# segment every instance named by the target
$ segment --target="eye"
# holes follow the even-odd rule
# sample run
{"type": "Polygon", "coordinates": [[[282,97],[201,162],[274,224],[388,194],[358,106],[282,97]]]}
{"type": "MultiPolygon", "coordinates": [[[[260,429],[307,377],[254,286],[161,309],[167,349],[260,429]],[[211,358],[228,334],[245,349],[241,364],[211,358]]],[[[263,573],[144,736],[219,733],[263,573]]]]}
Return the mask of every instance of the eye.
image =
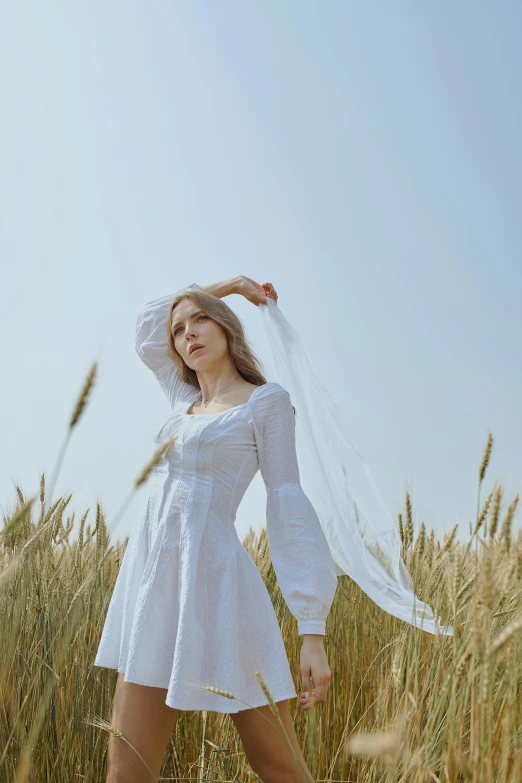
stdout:
{"type": "MultiPolygon", "coordinates": [[[[198,321],[202,318],[205,319],[209,318],[205,315],[201,315],[195,320],[198,321]]],[[[176,336],[179,331],[181,328],[182,327],[178,327],[174,332],[174,336],[176,336]]]]}

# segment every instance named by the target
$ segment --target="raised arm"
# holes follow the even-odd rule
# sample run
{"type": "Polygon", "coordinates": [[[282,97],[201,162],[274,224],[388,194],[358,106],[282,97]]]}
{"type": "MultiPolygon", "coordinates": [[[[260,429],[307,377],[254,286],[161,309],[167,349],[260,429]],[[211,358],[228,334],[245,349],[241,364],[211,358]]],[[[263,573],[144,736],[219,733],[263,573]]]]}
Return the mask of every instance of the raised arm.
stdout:
{"type": "Polygon", "coordinates": [[[335,595],[337,584],[337,576],[333,559],[316,511],[301,486],[295,444],[295,416],[288,391],[277,383],[271,382],[261,387],[253,399],[252,410],[260,470],[267,490],[267,530],[271,557],[281,590],[287,604],[298,623],[298,634],[325,634],[326,619],[335,595]]]}

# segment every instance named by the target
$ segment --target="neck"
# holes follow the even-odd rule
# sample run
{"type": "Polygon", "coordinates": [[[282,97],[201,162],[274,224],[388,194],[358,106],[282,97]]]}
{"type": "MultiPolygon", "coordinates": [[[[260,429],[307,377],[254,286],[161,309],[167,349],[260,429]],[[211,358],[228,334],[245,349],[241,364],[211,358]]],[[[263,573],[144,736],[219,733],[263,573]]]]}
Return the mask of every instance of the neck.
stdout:
{"type": "Polygon", "coordinates": [[[235,368],[226,368],[214,372],[210,371],[199,373],[197,375],[201,391],[201,395],[203,402],[207,402],[217,396],[221,391],[226,392],[235,388],[240,376],[235,368]]]}

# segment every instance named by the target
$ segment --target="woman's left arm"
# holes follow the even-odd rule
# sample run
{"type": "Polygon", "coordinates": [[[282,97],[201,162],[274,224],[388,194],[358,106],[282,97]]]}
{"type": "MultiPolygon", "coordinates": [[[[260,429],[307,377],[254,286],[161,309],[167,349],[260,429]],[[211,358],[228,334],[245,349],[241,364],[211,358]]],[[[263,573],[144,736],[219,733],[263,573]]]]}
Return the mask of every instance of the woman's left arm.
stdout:
{"type": "Polygon", "coordinates": [[[323,644],[327,617],[337,588],[337,576],[332,555],[315,509],[301,486],[295,444],[295,417],[289,393],[280,384],[271,382],[260,388],[253,399],[252,410],[259,464],[267,492],[267,529],[271,558],[282,593],[290,610],[297,620],[299,635],[303,636],[300,658],[303,691],[300,702],[303,708],[308,709],[313,703],[324,702],[331,674],[323,644]],[[310,677],[314,681],[315,693],[312,688],[310,677]]]}

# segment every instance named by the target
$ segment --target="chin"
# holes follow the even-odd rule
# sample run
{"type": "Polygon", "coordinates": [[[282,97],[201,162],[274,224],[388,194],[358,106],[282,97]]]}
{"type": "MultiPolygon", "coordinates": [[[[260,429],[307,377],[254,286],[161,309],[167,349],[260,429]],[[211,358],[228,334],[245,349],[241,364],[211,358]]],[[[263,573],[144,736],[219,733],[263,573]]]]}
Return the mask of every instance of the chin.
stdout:
{"type": "MultiPolygon", "coordinates": [[[[199,358],[198,360],[198,357],[194,357],[193,364],[189,365],[192,366],[194,370],[195,369],[204,365],[205,363],[205,361],[201,362],[199,358]]],[[[189,360],[190,362],[191,358],[189,355],[189,360]]]]}

